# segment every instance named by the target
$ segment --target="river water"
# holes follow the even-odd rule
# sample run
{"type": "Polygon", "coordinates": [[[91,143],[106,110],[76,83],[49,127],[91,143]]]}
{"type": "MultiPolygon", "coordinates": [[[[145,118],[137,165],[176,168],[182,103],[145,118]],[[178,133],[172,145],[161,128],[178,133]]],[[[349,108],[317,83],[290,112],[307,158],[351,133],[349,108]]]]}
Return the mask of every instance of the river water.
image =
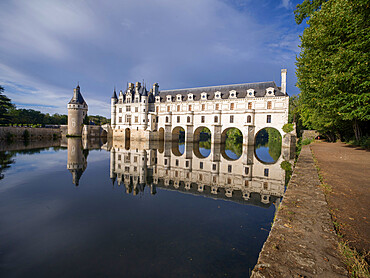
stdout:
{"type": "Polygon", "coordinates": [[[134,142],[83,142],[75,137],[58,143],[40,145],[37,149],[6,147],[0,153],[0,277],[236,277],[248,277],[256,262],[260,251],[268,235],[276,208],[284,192],[285,171],[280,167],[282,156],[273,158],[265,146],[216,146],[205,143],[196,144],[174,143],[153,144],[134,142]]]}

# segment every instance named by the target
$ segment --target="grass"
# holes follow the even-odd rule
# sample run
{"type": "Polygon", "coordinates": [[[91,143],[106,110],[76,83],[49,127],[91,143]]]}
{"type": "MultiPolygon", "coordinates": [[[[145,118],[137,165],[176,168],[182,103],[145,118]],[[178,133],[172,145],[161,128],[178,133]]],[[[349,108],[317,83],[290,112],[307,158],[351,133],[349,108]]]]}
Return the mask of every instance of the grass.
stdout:
{"type": "MultiPolygon", "coordinates": [[[[335,229],[339,244],[339,249],[344,259],[344,263],[346,264],[350,277],[357,278],[370,278],[369,266],[366,260],[370,254],[361,254],[355,249],[349,246],[348,242],[343,240],[342,228],[341,230],[342,224],[336,220],[335,212],[331,209],[329,209],[329,213],[330,213],[333,225],[335,229]]],[[[311,151],[320,181],[322,189],[323,188],[326,199],[331,192],[332,194],[332,187],[323,181],[323,176],[322,178],[320,167],[318,166],[318,162],[311,149],[311,151]]]]}

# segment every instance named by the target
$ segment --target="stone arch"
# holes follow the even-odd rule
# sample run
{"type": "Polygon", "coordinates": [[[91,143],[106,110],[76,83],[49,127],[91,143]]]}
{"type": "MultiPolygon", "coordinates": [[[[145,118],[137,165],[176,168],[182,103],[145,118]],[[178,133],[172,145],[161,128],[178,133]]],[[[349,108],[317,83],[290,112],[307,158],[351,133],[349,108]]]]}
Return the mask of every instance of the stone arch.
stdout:
{"type": "Polygon", "coordinates": [[[260,163],[265,164],[275,164],[279,159],[281,155],[282,151],[282,140],[283,136],[279,130],[273,127],[265,127],[258,130],[258,131],[255,135],[254,141],[255,143],[254,154],[256,158],[260,163]],[[266,150],[262,148],[268,148],[268,151],[266,150]]]}
{"type": "Polygon", "coordinates": [[[185,134],[185,130],[184,128],[180,126],[176,126],[172,131],[172,144],[171,150],[172,148],[172,153],[176,156],[180,156],[184,154],[184,150],[185,134]]]}
{"type": "Polygon", "coordinates": [[[199,158],[205,158],[209,156],[211,152],[211,141],[212,135],[210,129],[204,126],[198,126],[193,133],[193,151],[195,156],[199,158]],[[206,130],[207,128],[206,133],[208,133],[208,141],[203,141],[205,140],[207,136],[204,131],[206,130]],[[204,150],[208,150],[209,148],[209,152],[204,150]],[[202,147],[202,152],[201,150],[202,147]]]}
{"type": "Polygon", "coordinates": [[[221,134],[221,154],[225,160],[237,160],[242,157],[243,145],[243,133],[239,128],[235,127],[227,127],[229,128],[225,128],[221,134]],[[236,141],[231,144],[230,143],[226,141],[230,139],[229,136],[233,136],[233,140],[236,141]],[[238,130],[240,135],[241,136],[236,136],[236,130],[234,134],[230,134],[234,129],[238,130]],[[235,147],[231,150],[230,147],[235,147]]]}

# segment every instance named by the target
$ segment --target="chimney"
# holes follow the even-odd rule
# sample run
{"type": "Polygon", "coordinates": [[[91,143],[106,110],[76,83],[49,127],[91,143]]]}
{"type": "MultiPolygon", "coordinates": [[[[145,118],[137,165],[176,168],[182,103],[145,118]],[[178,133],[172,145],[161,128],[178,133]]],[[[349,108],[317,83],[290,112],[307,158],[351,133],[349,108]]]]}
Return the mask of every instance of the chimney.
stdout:
{"type": "Polygon", "coordinates": [[[158,83],[154,83],[153,86],[153,92],[155,96],[158,95],[158,91],[159,87],[158,83]]]}
{"type": "Polygon", "coordinates": [[[286,83],[287,69],[282,69],[281,72],[281,89],[282,93],[286,94],[286,83]]]}

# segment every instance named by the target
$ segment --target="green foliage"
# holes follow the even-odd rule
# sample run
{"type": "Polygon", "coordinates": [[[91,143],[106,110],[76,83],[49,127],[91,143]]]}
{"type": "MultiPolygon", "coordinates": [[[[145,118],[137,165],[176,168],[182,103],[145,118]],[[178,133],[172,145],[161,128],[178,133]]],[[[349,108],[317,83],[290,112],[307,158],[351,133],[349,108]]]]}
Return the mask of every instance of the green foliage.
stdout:
{"type": "Polygon", "coordinates": [[[292,167],[291,163],[287,161],[283,161],[280,165],[281,168],[286,171],[292,171],[292,167]]]}
{"type": "Polygon", "coordinates": [[[293,131],[293,127],[294,127],[292,123],[289,123],[285,124],[282,128],[282,129],[285,133],[289,133],[289,132],[293,131]]]}
{"type": "Polygon", "coordinates": [[[110,123],[110,119],[108,119],[105,117],[98,115],[89,115],[88,117],[90,122],[92,122],[96,125],[104,125],[102,124],[110,123]]]}
{"type": "Polygon", "coordinates": [[[270,156],[276,161],[280,156],[281,154],[282,142],[282,138],[279,131],[274,128],[265,128],[258,132],[258,133],[256,137],[256,148],[263,147],[268,147],[270,156]]]}
{"type": "Polygon", "coordinates": [[[302,4],[298,4],[296,8],[297,8],[294,12],[295,16],[295,20],[297,24],[301,24],[303,21],[305,19],[309,17],[316,11],[320,8],[323,3],[327,1],[328,0],[304,0],[302,4]]]}
{"type": "Polygon", "coordinates": [[[243,138],[242,134],[240,130],[236,128],[232,128],[227,131],[226,136],[225,148],[226,150],[230,150],[236,154],[237,156],[241,156],[242,152],[243,144],[243,138]]]}
{"type": "Polygon", "coordinates": [[[89,116],[87,115],[86,114],[83,120],[83,124],[85,125],[89,125],[89,116]]]}
{"type": "Polygon", "coordinates": [[[311,144],[314,140],[315,139],[311,139],[307,138],[303,140],[302,140],[301,144],[303,145],[307,145],[311,144]]]}
{"type": "Polygon", "coordinates": [[[348,136],[347,132],[351,124],[357,140],[361,135],[361,128],[365,128],[370,120],[370,83],[369,79],[370,69],[368,63],[370,59],[370,38],[369,5],[367,0],[352,0],[306,1],[297,7],[296,16],[298,22],[309,16],[308,25],[301,38],[301,52],[297,60],[297,73],[298,81],[297,85],[301,91],[299,99],[299,112],[303,125],[309,128],[315,129],[327,136],[329,140],[333,141],[338,137],[348,136]]]}
{"type": "Polygon", "coordinates": [[[4,89],[1,85],[0,88],[0,124],[6,124],[10,123],[9,109],[13,108],[13,104],[12,104],[10,99],[3,94],[4,90],[4,89]]]}

